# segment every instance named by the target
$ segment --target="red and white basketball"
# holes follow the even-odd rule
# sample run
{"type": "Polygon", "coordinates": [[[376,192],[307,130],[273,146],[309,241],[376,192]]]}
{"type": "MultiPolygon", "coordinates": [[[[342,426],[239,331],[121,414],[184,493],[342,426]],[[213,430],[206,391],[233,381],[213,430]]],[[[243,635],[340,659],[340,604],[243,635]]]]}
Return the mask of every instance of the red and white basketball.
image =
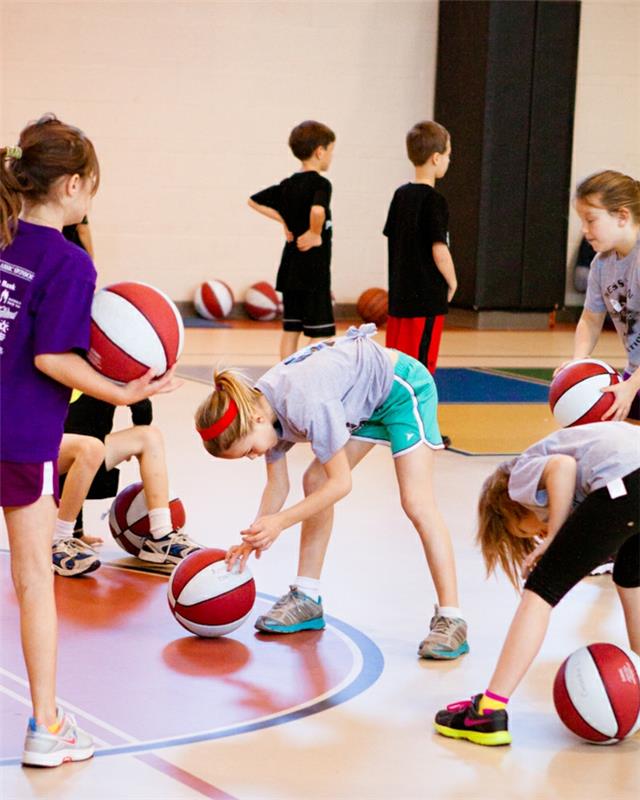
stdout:
{"type": "Polygon", "coordinates": [[[222,319],[228,316],[232,309],[234,301],[234,296],[232,290],[225,282],[218,280],[203,282],[195,292],[194,301],[194,305],[198,314],[204,318],[209,320],[222,319]]]}
{"type": "MultiPolygon", "coordinates": [[[[126,552],[137,556],[143,541],[150,534],[150,522],[142,484],[138,482],[130,485],[118,493],[111,506],[109,514],[109,526],[112,534],[116,541],[126,552]]],[[[178,530],[184,526],[186,519],[185,510],[180,498],[172,498],[169,507],[173,529],[178,530]]]]}
{"type": "Polygon", "coordinates": [[[565,427],[601,421],[602,416],[614,402],[614,395],[609,392],[602,393],[600,389],[618,384],[620,377],[614,368],[602,361],[595,359],[581,359],[565,365],[553,378],[549,393],[549,403],[555,418],[560,425],[565,427]]]}
{"type": "Polygon", "coordinates": [[[240,626],[248,617],[254,604],[256,593],[253,577],[247,568],[242,572],[227,571],[224,550],[211,548],[193,552],[178,565],[171,575],[168,588],[168,599],[170,608],[177,621],[189,631],[203,637],[214,637],[228,634],[240,626]]]}
{"type": "Polygon", "coordinates": [[[152,368],[155,376],[162,376],[178,359],[183,348],[184,332],[182,318],[177,308],[167,295],[152,286],[137,282],[123,282],[110,285],[98,291],[94,296],[91,312],[91,331],[88,358],[93,367],[107,377],[124,383],[140,377],[152,368]]]}
{"type": "Polygon", "coordinates": [[[579,649],[570,655],[561,666],[556,676],[553,689],[554,704],[561,720],[574,734],[592,743],[612,744],[634,734],[640,726],[640,658],[632,651],[607,643],[596,643],[579,649]]]}
{"type": "Polygon", "coordinates": [[[281,303],[275,290],[269,283],[262,281],[251,286],[247,291],[245,298],[245,309],[248,315],[253,319],[263,321],[269,321],[275,319],[281,312],[281,303]]]}

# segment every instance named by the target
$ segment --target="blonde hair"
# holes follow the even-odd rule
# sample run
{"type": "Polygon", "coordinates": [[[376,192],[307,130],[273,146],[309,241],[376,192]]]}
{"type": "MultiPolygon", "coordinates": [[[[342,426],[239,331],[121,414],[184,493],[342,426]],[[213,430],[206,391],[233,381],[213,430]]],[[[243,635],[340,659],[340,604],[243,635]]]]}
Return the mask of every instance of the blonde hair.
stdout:
{"type": "Polygon", "coordinates": [[[636,224],[640,224],[640,182],[622,173],[611,170],[605,170],[594,174],[588,177],[577,186],[576,193],[576,198],[585,202],[589,205],[596,206],[589,198],[597,198],[597,202],[611,214],[623,208],[628,209],[633,220],[636,224]]]}
{"type": "Polygon", "coordinates": [[[240,372],[228,369],[214,370],[214,390],[200,405],[195,414],[195,423],[197,428],[201,430],[208,428],[221,418],[229,406],[230,398],[234,401],[238,409],[238,413],[227,428],[216,437],[203,443],[206,450],[214,457],[219,457],[238,439],[247,435],[252,429],[252,418],[257,400],[262,394],[252,386],[248,378],[240,372]]]}
{"type": "Polygon", "coordinates": [[[509,497],[508,486],[512,462],[504,462],[485,481],[482,488],[478,506],[479,524],[476,540],[481,549],[488,576],[494,572],[499,564],[513,585],[518,590],[521,569],[523,561],[536,547],[536,538],[521,538],[513,535],[511,530],[527,513],[526,508],[509,497]]]}

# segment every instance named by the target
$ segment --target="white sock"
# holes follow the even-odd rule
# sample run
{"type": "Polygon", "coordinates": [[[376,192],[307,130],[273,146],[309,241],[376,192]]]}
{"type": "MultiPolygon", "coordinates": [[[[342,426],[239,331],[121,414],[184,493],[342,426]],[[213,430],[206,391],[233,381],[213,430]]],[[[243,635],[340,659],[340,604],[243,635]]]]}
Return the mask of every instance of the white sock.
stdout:
{"type": "Polygon", "coordinates": [[[158,508],[149,510],[148,514],[150,522],[150,534],[152,538],[156,540],[162,538],[173,531],[170,512],[168,507],[158,508]]]}
{"type": "Polygon", "coordinates": [[[294,585],[298,587],[302,592],[316,602],[320,602],[321,584],[320,579],[315,579],[303,576],[296,576],[294,585]]]}
{"type": "Polygon", "coordinates": [[[74,529],[74,521],[68,522],[58,518],[56,521],[53,540],[56,543],[64,539],[68,539],[73,537],[74,529]]]}
{"type": "Polygon", "coordinates": [[[445,617],[450,618],[456,618],[463,619],[462,613],[460,607],[438,606],[438,614],[445,617]]]}

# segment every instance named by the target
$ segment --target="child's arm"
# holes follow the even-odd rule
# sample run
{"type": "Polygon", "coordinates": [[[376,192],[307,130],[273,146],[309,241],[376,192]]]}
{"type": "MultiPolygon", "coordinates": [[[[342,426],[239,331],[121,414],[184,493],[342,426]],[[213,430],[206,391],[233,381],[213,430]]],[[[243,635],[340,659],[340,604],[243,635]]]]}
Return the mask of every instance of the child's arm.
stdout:
{"type": "Polygon", "coordinates": [[[577,463],[573,457],[563,454],[558,454],[550,457],[542,472],[540,483],[540,487],[547,491],[549,512],[546,537],[527,557],[523,562],[522,567],[523,577],[526,578],[542,555],[547,549],[564,523],[571,513],[575,491],[577,468],[577,463]]]}
{"type": "Polygon", "coordinates": [[[34,360],[36,368],[65,386],[76,389],[88,395],[115,405],[128,405],[159,393],[171,392],[183,383],[174,378],[174,367],[159,379],[153,380],[152,369],[141,377],[121,386],[109,380],[95,370],[80,355],[70,352],[65,353],[45,354],[38,354],[34,360]]]}
{"type": "Polygon", "coordinates": [[[287,242],[293,241],[293,235],[287,226],[282,216],[274,209],[268,206],[261,205],[249,198],[248,204],[252,209],[265,216],[281,224],[284,229],[287,242]]]}
{"type": "Polygon", "coordinates": [[[242,532],[242,539],[253,548],[263,550],[268,549],[281,531],[294,525],[332,506],[351,491],[351,471],[345,449],[341,448],[327,463],[323,464],[327,479],[321,487],[296,504],[277,513],[259,517],[247,530],[242,532]]]}
{"type": "MultiPolygon", "coordinates": [[[[259,508],[255,520],[277,513],[283,506],[289,492],[289,480],[286,456],[276,461],[267,464],[267,483],[263,492],[259,508]]],[[[257,559],[261,554],[261,548],[256,548],[244,541],[241,545],[235,545],[228,549],[226,558],[228,570],[232,569],[235,563],[239,561],[239,571],[242,572],[251,553],[255,551],[257,559]]]]}
{"type": "Polygon", "coordinates": [[[457,289],[457,279],[454,264],[448,246],[443,242],[435,242],[432,246],[432,254],[436,266],[443,276],[448,286],[447,301],[450,302],[457,289]]]}
{"type": "Polygon", "coordinates": [[[574,347],[572,360],[580,359],[589,357],[596,345],[602,329],[607,312],[595,312],[584,309],[578,322],[574,337],[574,347]]]}
{"type": "Polygon", "coordinates": [[[322,244],[322,232],[326,217],[326,211],[324,207],[319,205],[315,205],[311,207],[310,214],[309,228],[305,233],[298,237],[297,244],[298,249],[305,252],[322,244]]]}

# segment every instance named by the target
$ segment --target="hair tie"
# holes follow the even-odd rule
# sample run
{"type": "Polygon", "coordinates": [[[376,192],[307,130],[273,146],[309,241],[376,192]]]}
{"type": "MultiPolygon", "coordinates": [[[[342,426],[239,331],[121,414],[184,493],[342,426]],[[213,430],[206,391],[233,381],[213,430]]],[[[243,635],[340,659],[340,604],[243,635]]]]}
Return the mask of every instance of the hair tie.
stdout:
{"type": "Polygon", "coordinates": [[[238,408],[233,398],[229,397],[229,401],[227,409],[221,417],[209,427],[203,429],[196,427],[196,429],[200,435],[203,441],[208,441],[214,439],[226,430],[234,420],[238,414],[238,408]]]}
{"type": "Polygon", "coordinates": [[[17,145],[13,146],[8,146],[5,148],[6,156],[13,158],[17,160],[21,158],[23,153],[22,148],[17,145]]]}

